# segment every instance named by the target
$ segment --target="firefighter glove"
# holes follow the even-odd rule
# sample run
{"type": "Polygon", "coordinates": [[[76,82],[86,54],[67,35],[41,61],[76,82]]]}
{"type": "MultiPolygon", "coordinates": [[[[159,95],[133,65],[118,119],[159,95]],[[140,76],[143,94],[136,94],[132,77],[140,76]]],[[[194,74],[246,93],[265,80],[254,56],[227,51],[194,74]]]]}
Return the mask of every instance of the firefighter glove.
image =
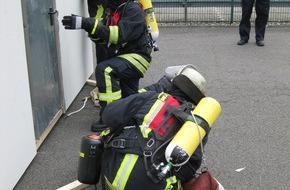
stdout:
{"type": "Polygon", "coordinates": [[[83,17],[75,15],[70,15],[72,16],[64,16],[62,22],[62,23],[66,30],[67,29],[82,29],[82,23],[83,17]]]}
{"type": "Polygon", "coordinates": [[[71,30],[78,29],[83,29],[88,32],[91,33],[92,29],[93,31],[94,26],[97,26],[99,21],[93,18],[87,18],[71,14],[73,15],[69,16],[64,16],[62,22],[62,23],[66,30],[67,29],[73,29],[71,30]]]}

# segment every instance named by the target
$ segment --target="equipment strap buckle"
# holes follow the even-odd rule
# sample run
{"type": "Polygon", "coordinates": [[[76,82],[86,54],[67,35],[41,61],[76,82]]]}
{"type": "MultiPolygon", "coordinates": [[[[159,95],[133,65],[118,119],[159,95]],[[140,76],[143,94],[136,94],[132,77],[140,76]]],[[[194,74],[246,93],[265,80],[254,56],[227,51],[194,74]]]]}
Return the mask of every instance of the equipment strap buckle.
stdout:
{"type": "Polygon", "coordinates": [[[113,141],[112,139],[111,146],[114,148],[123,148],[121,149],[125,148],[125,144],[126,140],[124,139],[114,139],[113,141]]]}
{"type": "Polygon", "coordinates": [[[155,140],[151,138],[147,143],[147,145],[146,143],[147,147],[152,147],[155,142],[155,140]]]}
{"type": "Polygon", "coordinates": [[[152,156],[152,151],[143,151],[143,155],[144,157],[148,157],[152,156]]]}

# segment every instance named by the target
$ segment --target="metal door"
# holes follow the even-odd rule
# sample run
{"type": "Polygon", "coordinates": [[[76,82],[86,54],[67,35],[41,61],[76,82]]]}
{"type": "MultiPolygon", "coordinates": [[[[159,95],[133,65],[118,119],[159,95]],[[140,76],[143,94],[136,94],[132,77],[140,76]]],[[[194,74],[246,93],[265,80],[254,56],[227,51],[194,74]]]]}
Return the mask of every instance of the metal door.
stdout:
{"type": "Polygon", "coordinates": [[[63,105],[63,100],[62,96],[60,70],[59,63],[58,44],[56,38],[56,31],[57,27],[54,26],[55,18],[53,17],[57,16],[57,11],[55,11],[55,4],[54,0],[22,0],[22,4],[24,23],[25,38],[26,44],[28,68],[32,105],[36,140],[38,140],[55,118],[62,113],[63,105]]]}

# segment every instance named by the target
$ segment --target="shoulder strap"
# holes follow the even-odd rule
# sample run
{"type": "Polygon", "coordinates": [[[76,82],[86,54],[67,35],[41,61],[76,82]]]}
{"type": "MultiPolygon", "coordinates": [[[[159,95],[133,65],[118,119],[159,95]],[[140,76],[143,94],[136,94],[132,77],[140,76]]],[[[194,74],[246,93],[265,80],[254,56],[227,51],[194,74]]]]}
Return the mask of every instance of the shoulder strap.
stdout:
{"type": "Polygon", "coordinates": [[[125,121],[123,125],[121,126],[109,137],[108,138],[105,143],[105,149],[107,146],[113,138],[119,134],[120,134],[123,129],[132,118],[134,118],[135,115],[142,106],[145,105],[145,104],[147,101],[148,100],[155,95],[154,93],[152,94],[143,100],[142,103],[141,103],[136,107],[135,108],[131,114],[131,117],[128,117],[125,121]]]}
{"type": "Polygon", "coordinates": [[[211,128],[209,126],[207,122],[203,119],[196,115],[192,115],[191,112],[193,109],[193,104],[192,104],[188,102],[187,103],[180,106],[181,107],[168,106],[168,110],[170,110],[175,116],[179,118],[185,122],[186,121],[191,121],[197,124],[205,130],[207,135],[209,133],[211,128]]]}

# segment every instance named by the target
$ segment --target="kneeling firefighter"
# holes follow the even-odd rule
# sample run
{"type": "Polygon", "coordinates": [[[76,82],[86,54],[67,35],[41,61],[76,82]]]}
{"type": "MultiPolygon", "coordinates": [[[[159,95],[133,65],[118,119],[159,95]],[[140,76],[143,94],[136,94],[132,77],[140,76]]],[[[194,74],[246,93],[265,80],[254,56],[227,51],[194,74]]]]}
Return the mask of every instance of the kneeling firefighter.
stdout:
{"type": "Polygon", "coordinates": [[[204,146],[207,141],[210,128],[220,112],[220,107],[218,102],[211,98],[205,96],[205,89],[206,79],[191,65],[179,67],[171,67],[166,70],[170,73],[164,76],[160,81],[143,89],[144,92],[132,95],[126,98],[111,103],[105,108],[102,116],[104,123],[109,130],[109,134],[103,137],[105,145],[102,157],[102,161],[101,176],[103,189],[126,190],[140,189],[141,190],[182,189],[182,184],[186,182],[192,178],[200,167],[202,160],[202,153],[200,143],[204,146]]]}
{"type": "MultiPolygon", "coordinates": [[[[106,46],[105,59],[103,56],[101,62],[98,61],[95,71],[95,75],[97,83],[99,102],[101,108],[99,113],[101,117],[103,109],[110,103],[138,92],[140,79],[143,78],[151,63],[152,56],[151,55],[153,48],[150,36],[148,33],[144,10],[142,8],[139,3],[133,0],[100,0],[100,9],[104,9],[104,13],[100,11],[103,15],[101,19],[89,18],[73,15],[64,16],[62,22],[65,28],[70,30],[83,29],[86,31],[91,39],[95,39],[95,43],[97,43],[106,46]]],[[[98,123],[102,123],[101,119],[98,123]]]]}

